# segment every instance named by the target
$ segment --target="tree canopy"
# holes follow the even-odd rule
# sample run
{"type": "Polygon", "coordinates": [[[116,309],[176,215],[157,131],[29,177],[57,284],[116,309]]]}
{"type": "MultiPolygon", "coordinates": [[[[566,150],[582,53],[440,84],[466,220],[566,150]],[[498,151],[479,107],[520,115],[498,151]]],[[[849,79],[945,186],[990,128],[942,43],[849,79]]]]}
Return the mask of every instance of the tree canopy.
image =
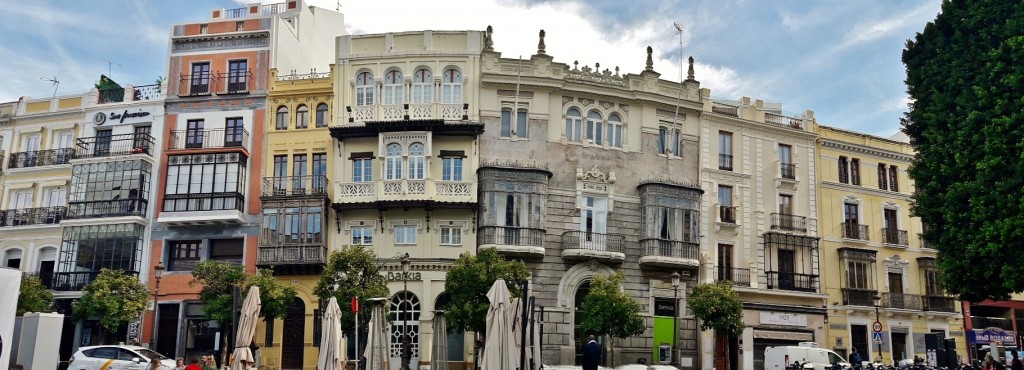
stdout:
{"type": "Polygon", "coordinates": [[[484,333],[486,329],[486,317],[489,305],[489,301],[486,295],[495,281],[500,278],[509,283],[508,287],[513,297],[518,297],[522,290],[512,282],[526,280],[531,274],[524,262],[507,260],[493,248],[483,248],[475,255],[465,253],[460,256],[446,276],[445,288],[450,300],[447,308],[447,326],[451,329],[460,329],[480,333],[484,333]]]}
{"type": "Polygon", "coordinates": [[[743,306],[737,292],[732,289],[733,285],[731,281],[720,281],[713,284],[702,284],[694,286],[687,297],[687,303],[693,315],[699,322],[701,330],[713,330],[718,333],[728,336],[740,336],[743,331],[743,306]]]}
{"type": "Polygon", "coordinates": [[[983,1],[945,0],[939,15],[907,44],[901,59],[906,66],[908,93],[912,103],[903,120],[903,129],[917,153],[909,172],[915,183],[913,211],[927,225],[923,239],[939,251],[937,260],[942,284],[946,291],[969,301],[1009,298],[1010,293],[1024,291],[1024,266],[1014,258],[1024,246],[1024,163],[1021,159],[1024,148],[1024,95],[1021,91],[1024,81],[1024,4],[1018,1],[983,1]]]}
{"type": "Polygon", "coordinates": [[[233,291],[236,286],[241,290],[240,298],[244,301],[250,287],[254,285],[260,287],[260,294],[261,306],[260,315],[266,319],[271,319],[284,317],[287,308],[296,296],[295,288],[284,284],[273,278],[271,270],[259,270],[254,274],[246,273],[243,266],[226,262],[212,260],[208,260],[197,264],[192,273],[193,279],[189,282],[190,286],[202,285],[199,295],[207,318],[222,324],[232,323],[234,311],[233,291]]]}
{"type": "Polygon", "coordinates": [[[622,283],[624,276],[621,271],[608,275],[599,275],[592,278],[589,291],[585,297],[582,307],[582,319],[579,324],[581,332],[598,336],[608,336],[620,338],[632,337],[643,333],[646,329],[646,324],[640,314],[640,306],[636,300],[622,290],[622,283]]]}
{"type": "MultiPolygon", "coordinates": [[[[380,267],[377,262],[377,258],[371,250],[360,246],[349,246],[331,253],[328,264],[322,274],[320,279],[313,292],[326,304],[330,297],[336,297],[342,312],[342,330],[348,333],[354,332],[355,318],[349,303],[353,297],[358,297],[361,309],[361,315],[366,314],[369,307],[366,304],[369,298],[388,297],[389,293],[384,277],[380,273],[380,267]]],[[[360,338],[367,332],[367,325],[360,326],[360,338]]]]}
{"type": "Polygon", "coordinates": [[[21,316],[28,312],[50,312],[52,307],[53,299],[53,294],[44,286],[39,278],[34,276],[24,276],[20,284],[20,289],[17,304],[16,315],[21,316]]]}
{"type": "Polygon", "coordinates": [[[137,276],[131,275],[119,270],[102,269],[95,279],[84,287],[82,297],[73,304],[73,315],[79,322],[91,318],[98,318],[102,327],[106,333],[112,333],[117,331],[124,325],[139,318],[142,314],[149,299],[149,291],[147,287],[137,276]]]}

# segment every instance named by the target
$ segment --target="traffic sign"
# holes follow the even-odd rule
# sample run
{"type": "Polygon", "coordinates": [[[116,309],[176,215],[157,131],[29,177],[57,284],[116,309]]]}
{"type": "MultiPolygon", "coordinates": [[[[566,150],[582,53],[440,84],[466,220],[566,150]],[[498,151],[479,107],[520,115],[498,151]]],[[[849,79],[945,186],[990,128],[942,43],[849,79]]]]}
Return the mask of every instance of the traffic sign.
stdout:
{"type": "Polygon", "coordinates": [[[880,333],[881,332],[883,327],[881,323],[879,321],[875,321],[872,326],[872,328],[873,332],[878,333],[880,333]]]}
{"type": "Polygon", "coordinates": [[[882,333],[878,332],[874,332],[872,338],[873,336],[873,340],[874,344],[882,344],[882,333]]]}
{"type": "Polygon", "coordinates": [[[358,297],[352,297],[351,302],[351,308],[354,313],[358,313],[360,310],[359,304],[358,297]]]}

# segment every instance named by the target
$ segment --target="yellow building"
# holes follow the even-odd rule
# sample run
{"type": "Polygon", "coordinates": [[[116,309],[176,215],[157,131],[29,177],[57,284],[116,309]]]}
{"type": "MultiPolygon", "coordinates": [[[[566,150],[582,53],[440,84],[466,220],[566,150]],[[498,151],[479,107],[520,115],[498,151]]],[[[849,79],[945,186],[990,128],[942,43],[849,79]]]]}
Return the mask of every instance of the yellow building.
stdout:
{"type": "Polygon", "coordinates": [[[260,195],[262,215],[257,264],[258,268],[271,268],[280,280],[296,289],[298,296],[289,308],[286,317],[269,324],[260,323],[256,342],[262,346],[262,363],[269,369],[279,369],[288,361],[301,363],[304,369],[315,369],[318,353],[316,330],[319,300],[313,293],[330,251],[326,240],[328,232],[329,173],[334,156],[333,141],[328,130],[333,112],[333,78],[330,72],[319,73],[279,75],[277,69],[271,69],[268,96],[268,126],[266,130],[263,176],[260,195]]]}
{"type": "Polygon", "coordinates": [[[911,216],[911,195],[915,187],[906,172],[914,153],[904,136],[899,134],[889,139],[819,125],[820,138],[817,153],[819,235],[821,239],[821,263],[824,290],[828,295],[828,320],[827,343],[819,343],[844,355],[856,348],[865,360],[881,358],[886,362],[926,355],[925,334],[939,332],[956,339],[957,355],[966,354],[960,306],[955,299],[944,294],[938,282],[935,260],[937,251],[923,244],[918,236],[923,226],[919,218],[911,216]],[[875,335],[873,324],[877,319],[881,324],[880,334],[875,335]]]}

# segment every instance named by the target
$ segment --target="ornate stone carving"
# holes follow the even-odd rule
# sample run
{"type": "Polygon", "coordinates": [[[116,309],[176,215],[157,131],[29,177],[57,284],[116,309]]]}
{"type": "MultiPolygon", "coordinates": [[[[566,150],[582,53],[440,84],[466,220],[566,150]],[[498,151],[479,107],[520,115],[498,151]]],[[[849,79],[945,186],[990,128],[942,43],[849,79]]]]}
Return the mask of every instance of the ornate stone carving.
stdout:
{"type": "Polygon", "coordinates": [[[484,46],[483,51],[488,52],[493,51],[493,41],[492,36],[493,30],[492,26],[488,25],[484,34],[484,46]]]}
{"type": "Polygon", "coordinates": [[[537,53],[541,55],[545,55],[546,53],[546,48],[544,40],[545,34],[545,32],[542,28],[539,33],[539,38],[538,49],[537,53]]]}
{"type": "Polygon", "coordinates": [[[653,58],[652,56],[653,52],[653,48],[649,45],[647,48],[647,53],[645,71],[649,71],[653,72],[654,71],[653,66],[653,58]]]}
{"type": "Polygon", "coordinates": [[[891,201],[890,201],[883,202],[883,208],[888,209],[898,209],[900,208],[895,202],[891,201]]]}
{"type": "Polygon", "coordinates": [[[844,202],[859,204],[861,204],[861,200],[854,195],[852,194],[848,194],[843,198],[844,202]]]}
{"type": "Polygon", "coordinates": [[[564,106],[574,101],[574,97],[564,96],[562,98],[562,102],[563,106],[564,106]]]}
{"type": "Polygon", "coordinates": [[[623,77],[619,75],[619,68],[615,67],[614,75],[611,70],[606,69],[603,71],[600,70],[600,63],[595,63],[594,69],[587,66],[580,68],[578,66],[578,61],[574,61],[574,66],[571,70],[566,65],[566,78],[590,82],[611,84],[621,86],[625,86],[625,81],[623,77]]]}
{"type": "Polygon", "coordinates": [[[606,183],[615,183],[615,178],[614,171],[610,171],[608,176],[598,169],[597,165],[594,165],[590,170],[585,173],[583,172],[582,167],[578,166],[577,169],[577,179],[584,181],[596,181],[606,183]]]}
{"type": "Polygon", "coordinates": [[[593,100],[591,99],[584,98],[580,98],[579,101],[582,105],[587,106],[591,105],[593,102],[593,100]]]}
{"type": "Polygon", "coordinates": [[[625,112],[628,113],[629,111],[629,105],[625,104],[619,104],[619,108],[625,112]]]}
{"type": "Polygon", "coordinates": [[[694,65],[694,59],[691,55],[688,59],[688,71],[687,80],[691,81],[695,80],[694,65]]]}

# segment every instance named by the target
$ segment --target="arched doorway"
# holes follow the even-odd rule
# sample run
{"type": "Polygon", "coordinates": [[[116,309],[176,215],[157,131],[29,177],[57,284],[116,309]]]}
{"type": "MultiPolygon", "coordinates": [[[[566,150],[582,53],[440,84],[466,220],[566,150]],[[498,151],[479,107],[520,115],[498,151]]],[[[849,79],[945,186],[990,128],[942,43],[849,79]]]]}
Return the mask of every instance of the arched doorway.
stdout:
{"type": "MultiPolygon", "coordinates": [[[[464,350],[465,342],[465,332],[461,329],[457,328],[455,329],[448,329],[447,334],[448,354],[447,361],[454,362],[461,362],[465,361],[465,355],[464,350]]],[[[447,306],[450,302],[450,297],[446,292],[439,295],[435,302],[435,310],[448,310],[447,306]]]]}
{"type": "Polygon", "coordinates": [[[583,320],[584,316],[583,308],[585,299],[590,289],[590,280],[581,283],[574,296],[573,316],[575,351],[575,365],[582,365],[582,351],[587,342],[587,336],[592,333],[584,333],[580,328],[580,324],[583,320]]]}
{"type": "Polygon", "coordinates": [[[306,310],[304,302],[299,298],[296,297],[287,309],[283,322],[283,326],[281,352],[281,370],[299,370],[303,369],[304,352],[305,344],[304,340],[306,315],[306,310]]]}
{"type": "Polygon", "coordinates": [[[407,335],[409,340],[411,357],[409,364],[411,368],[418,368],[419,356],[419,319],[421,311],[420,302],[417,296],[411,292],[403,291],[394,295],[391,301],[390,313],[394,315],[395,319],[392,323],[391,329],[390,350],[390,366],[392,370],[396,370],[400,368],[401,364],[403,344],[403,335],[407,335]]]}

